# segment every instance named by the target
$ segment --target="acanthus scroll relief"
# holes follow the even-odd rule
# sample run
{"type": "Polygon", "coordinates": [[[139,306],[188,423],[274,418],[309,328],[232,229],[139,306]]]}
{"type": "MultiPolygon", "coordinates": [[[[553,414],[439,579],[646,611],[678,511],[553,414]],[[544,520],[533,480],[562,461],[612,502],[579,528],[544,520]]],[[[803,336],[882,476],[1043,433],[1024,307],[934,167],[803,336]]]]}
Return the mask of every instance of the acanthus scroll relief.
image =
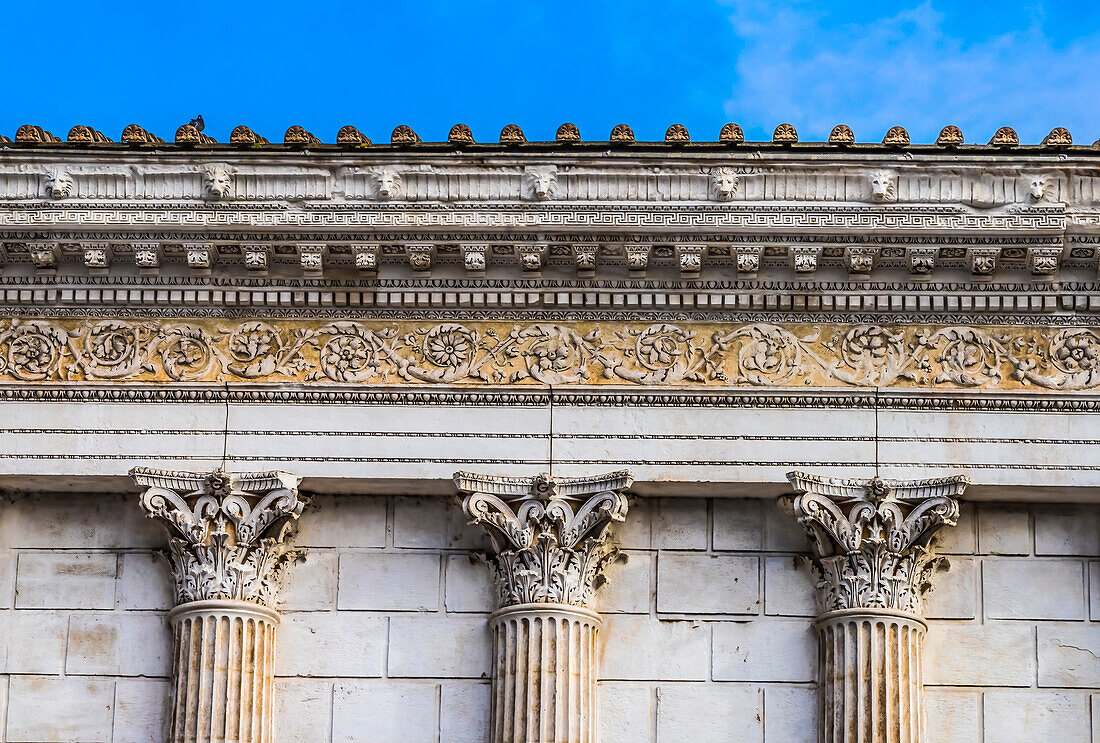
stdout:
{"type": "Polygon", "coordinates": [[[223,382],[500,385],[513,384],[749,387],[902,387],[928,389],[1044,389],[1066,391],[1100,389],[1100,332],[1092,328],[1051,328],[1016,326],[942,326],[924,325],[619,322],[478,322],[254,320],[249,321],[82,319],[0,319],[0,382],[223,382]]]}

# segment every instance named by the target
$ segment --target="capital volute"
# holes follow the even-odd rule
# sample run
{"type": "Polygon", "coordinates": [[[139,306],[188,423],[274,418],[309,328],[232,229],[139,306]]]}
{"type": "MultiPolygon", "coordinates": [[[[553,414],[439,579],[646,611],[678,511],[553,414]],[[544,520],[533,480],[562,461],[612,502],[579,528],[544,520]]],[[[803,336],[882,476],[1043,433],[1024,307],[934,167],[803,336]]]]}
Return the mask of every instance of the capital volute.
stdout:
{"type": "Polygon", "coordinates": [[[202,600],[229,599],[248,601],[274,608],[285,565],[296,555],[285,542],[306,505],[296,489],[301,478],[284,472],[228,473],[217,470],[206,473],[197,473],[134,468],[129,474],[142,488],[141,505],[147,516],[161,521],[169,531],[169,557],[176,579],[177,599],[179,603],[202,600]]]}
{"type": "Polygon", "coordinates": [[[555,478],[545,475],[518,478],[483,475],[461,472],[455,474],[456,488],[464,495],[463,508],[472,523],[484,527],[493,543],[490,563],[502,606],[526,603],[553,603],[588,606],[602,579],[603,568],[615,553],[608,543],[608,528],[612,522],[624,520],[629,507],[625,491],[634,482],[629,472],[621,471],[599,476],[580,478],[555,478]]]}
{"type": "Polygon", "coordinates": [[[862,608],[887,608],[920,615],[922,595],[931,588],[931,578],[938,564],[930,543],[941,527],[956,525],[959,514],[958,499],[970,481],[964,476],[905,481],[879,479],[839,479],[792,472],[787,476],[796,493],[781,498],[781,505],[798,520],[813,543],[812,565],[816,574],[819,604],[822,611],[862,608]]]}

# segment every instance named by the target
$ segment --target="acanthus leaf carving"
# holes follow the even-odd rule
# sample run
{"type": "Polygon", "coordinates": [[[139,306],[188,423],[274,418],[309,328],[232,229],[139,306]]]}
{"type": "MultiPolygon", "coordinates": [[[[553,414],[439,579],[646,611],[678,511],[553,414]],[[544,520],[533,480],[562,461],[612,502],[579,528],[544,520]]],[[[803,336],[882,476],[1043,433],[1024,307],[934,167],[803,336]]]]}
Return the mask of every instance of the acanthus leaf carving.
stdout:
{"type": "Polygon", "coordinates": [[[814,548],[811,563],[815,578],[820,613],[852,609],[888,609],[921,616],[923,595],[931,589],[933,575],[941,565],[929,542],[943,526],[955,526],[959,513],[958,500],[970,481],[964,476],[912,481],[891,481],[877,477],[867,480],[820,477],[797,472],[787,474],[796,494],[782,497],[781,504],[805,530],[814,548]]]}
{"type": "Polygon", "coordinates": [[[216,469],[209,473],[177,472],[135,468],[129,474],[144,489],[140,504],[148,517],[160,520],[170,533],[168,558],[175,575],[177,603],[205,600],[246,600],[274,609],[285,567],[299,555],[286,544],[306,503],[297,493],[298,477],[282,472],[246,473],[226,473],[216,469]]]}
{"type": "Polygon", "coordinates": [[[464,495],[463,508],[471,523],[483,526],[493,543],[489,563],[501,606],[535,603],[551,603],[588,607],[603,579],[603,568],[616,557],[616,550],[609,542],[608,528],[613,522],[625,520],[629,503],[624,492],[634,481],[628,472],[623,471],[589,478],[555,478],[545,475],[523,478],[499,477],[460,472],[455,474],[456,487],[464,495]]]}

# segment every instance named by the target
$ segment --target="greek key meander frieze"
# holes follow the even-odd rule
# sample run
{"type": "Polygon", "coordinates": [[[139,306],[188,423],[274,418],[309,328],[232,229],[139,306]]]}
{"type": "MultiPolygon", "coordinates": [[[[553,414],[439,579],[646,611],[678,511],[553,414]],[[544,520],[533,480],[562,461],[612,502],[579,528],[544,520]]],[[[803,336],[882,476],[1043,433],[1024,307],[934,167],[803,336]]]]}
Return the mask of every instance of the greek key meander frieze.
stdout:
{"type": "Polygon", "coordinates": [[[310,320],[279,321],[70,319],[0,319],[0,382],[125,382],[252,383],[383,386],[618,385],[626,387],[764,388],[875,387],[932,390],[1093,390],[1100,387],[1100,332],[1093,328],[972,325],[882,325],[863,323],[534,322],[484,321],[479,322],[310,320]]]}

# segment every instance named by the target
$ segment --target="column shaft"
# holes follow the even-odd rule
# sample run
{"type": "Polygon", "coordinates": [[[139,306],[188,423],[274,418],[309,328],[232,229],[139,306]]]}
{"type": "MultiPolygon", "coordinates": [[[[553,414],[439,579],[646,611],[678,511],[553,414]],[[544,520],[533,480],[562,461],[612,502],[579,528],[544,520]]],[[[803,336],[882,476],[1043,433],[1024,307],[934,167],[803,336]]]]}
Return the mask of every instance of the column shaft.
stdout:
{"type": "Polygon", "coordinates": [[[169,614],[174,629],[175,665],[174,710],[170,743],[271,743],[273,739],[273,700],[275,637],[279,619],[277,613],[259,605],[233,600],[193,601],[179,606],[169,614]]]}
{"type": "Polygon", "coordinates": [[[594,743],[597,737],[596,690],[596,642],[601,620],[595,612],[578,607],[552,604],[522,604],[499,610],[490,619],[494,640],[495,671],[492,684],[491,743],[594,743]]]}

